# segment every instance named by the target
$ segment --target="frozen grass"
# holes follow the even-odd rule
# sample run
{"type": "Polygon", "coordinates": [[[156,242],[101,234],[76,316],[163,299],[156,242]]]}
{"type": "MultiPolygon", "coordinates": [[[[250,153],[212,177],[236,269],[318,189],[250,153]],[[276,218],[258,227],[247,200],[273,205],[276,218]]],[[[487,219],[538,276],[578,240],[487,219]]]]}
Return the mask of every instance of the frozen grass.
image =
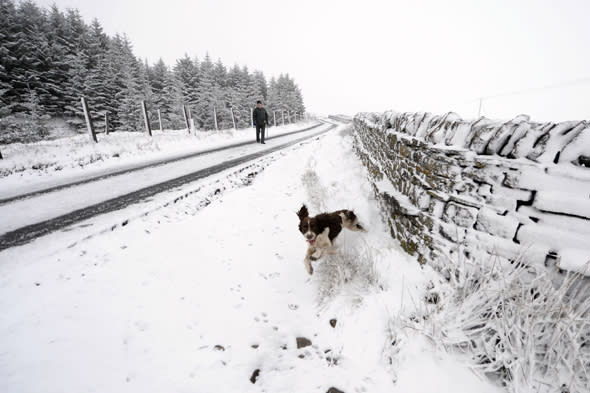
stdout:
{"type": "Polygon", "coordinates": [[[449,261],[445,266],[450,267],[449,277],[452,288],[443,299],[439,312],[433,315],[430,323],[433,336],[448,349],[459,349],[472,356],[483,373],[500,378],[509,392],[557,392],[580,393],[590,391],[590,303],[588,280],[572,273],[556,285],[547,271],[531,269],[517,263],[500,268],[499,262],[478,266],[467,261],[449,261]]]}

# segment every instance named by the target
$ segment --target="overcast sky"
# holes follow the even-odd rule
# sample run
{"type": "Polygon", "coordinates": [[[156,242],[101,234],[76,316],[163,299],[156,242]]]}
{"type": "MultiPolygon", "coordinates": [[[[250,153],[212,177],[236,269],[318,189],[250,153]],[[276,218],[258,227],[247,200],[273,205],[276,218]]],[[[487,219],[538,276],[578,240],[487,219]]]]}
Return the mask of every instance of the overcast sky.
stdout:
{"type": "Polygon", "coordinates": [[[36,0],[40,5],[78,8],[87,21],[97,17],[108,34],[126,33],[133,44],[136,54],[152,63],[161,57],[170,65],[186,53],[202,58],[207,50],[214,59],[221,58],[226,65],[237,63],[263,71],[267,77],[288,72],[301,87],[308,110],[320,113],[348,113],[392,109],[400,111],[426,110],[439,113],[454,110],[466,117],[477,116],[479,104],[478,97],[501,96],[483,100],[483,114],[493,117],[509,117],[526,112],[541,120],[590,119],[590,0],[478,1],[474,0],[390,1],[303,0],[291,1],[198,0],[194,1],[170,0],[153,2],[144,0],[36,0]],[[526,90],[523,94],[504,94],[526,90]]]}

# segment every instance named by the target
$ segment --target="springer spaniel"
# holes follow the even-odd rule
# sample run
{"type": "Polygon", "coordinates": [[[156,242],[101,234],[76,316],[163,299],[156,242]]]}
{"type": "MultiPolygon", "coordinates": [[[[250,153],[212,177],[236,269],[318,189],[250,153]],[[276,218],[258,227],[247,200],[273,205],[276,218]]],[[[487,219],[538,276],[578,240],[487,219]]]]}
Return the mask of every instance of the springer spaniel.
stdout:
{"type": "Polygon", "coordinates": [[[310,276],[313,272],[311,262],[319,259],[326,254],[335,254],[335,249],[333,245],[333,241],[341,231],[343,227],[353,231],[366,231],[359,222],[354,212],[350,210],[340,210],[330,213],[325,213],[319,214],[314,217],[309,217],[309,213],[307,208],[304,204],[296,215],[300,218],[299,230],[303,235],[308,243],[308,249],[304,261],[305,267],[310,276]]]}

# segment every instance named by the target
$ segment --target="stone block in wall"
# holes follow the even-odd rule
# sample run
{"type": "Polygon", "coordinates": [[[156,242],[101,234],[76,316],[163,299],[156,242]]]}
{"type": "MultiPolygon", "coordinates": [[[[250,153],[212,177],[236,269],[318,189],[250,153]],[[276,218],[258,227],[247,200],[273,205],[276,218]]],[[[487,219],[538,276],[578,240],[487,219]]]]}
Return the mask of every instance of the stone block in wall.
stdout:
{"type": "Polygon", "coordinates": [[[585,161],[586,163],[585,167],[589,167],[590,157],[590,122],[586,122],[586,127],[570,142],[562,149],[559,159],[559,163],[571,163],[578,166],[582,166],[585,161]]]}
{"type": "Polygon", "coordinates": [[[491,248],[489,252],[483,249],[487,248],[482,245],[482,240],[480,239],[475,242],[473,238],[469,238],[465,243],[464,249],[470,260],[476,263],[489,264],[496,266],[501,266],[507,263],[511,263],[517,261],[528,266],[534,266],[538,268],[546,268],[547,248],[539,245],[534,246],[527,249],[520,247],[513,249],[502,248],[501,243],[491,248]]]}
{"type": "MultiPolygon", "coordinates": [[[[521,223],[526,224],[530,224],[537,223],[545,227],[564,228],[569,232],[573,232],[579,236],[590,239],[590,220],[583,218],[544,212],[539,210],[533,206],[521,206],[516,214],[526,216],[529,220],[522,220],[521,223]]],[[[590,241],[587,247],[590,249],[590,241]]]]}
{"type": "Polygon", "coordinates": [[[467,244],[472,248],[489,255],[497,255],[512,260],[516,260],[521,253],[520,246],[511,240],[499,237],[483,232],[472,229],[466,231],[465,242],[467,244]]]}
{"type": "Polygon", "coordinates": [[[479,200],[481,198],[477,195],[476,190],[478,189],[478,185],[470,179],[463,179],[456,181],[453,187],[454,192],[458,194],[472,194],[474,198],[479,200]]]}
{"type": "Polygon", "coordinates": [[[426,192],[430,197],[429,205],[427,210],[430,215],[435,218],[441,218],[444,212],[444,209],[448,200],[448,195],[439,193],[435,191],[430,190],[426,192]]]}
{"type": "Polygon", "coordinates": [[[524,158],[532,151],[535,144],[541,137],[553,127],[553,123],[547,123],[543,124],[535,123],[527,123],[528,127],[525,131],[523,136],[515,143],[513,148],[507,157],[516,158],[524,158]]]}
{"type": "Polygon", "coordinates": [[[477,208],[460,204],[452,201],[451,201],[446,204],[443,215],[443,221],[457,225],[462,227],[471,228],[475,223],[477,218],[478,210],[477,208]]]}
{"type": "Polygon", "coordinates": [[[559,214],[570,215],[587,219],[590,219],[590,196],[582,193],[576,194],[575,190],[571,190],[557,191],[541,191],[537,192],[534,201],[533,206],[539,210],[559,214]]]}
{"type": "Polygon", "coordinates": [[[512,152],[519,140],[523,138],[527,133],[530,127],[529,120],[527,117],[527,120],[519,123],[513,131],[503,147],[498,151],[498,155],[505,157],[512,157],[512,152]]]}
{"type": "Polygon", "coordinates": [[[468,146],[470,150],[474,151],[478,154],[483,154],[485,151],[488,144],[492,138],[496,133],[499,127],[496,123],[477,122],[472,125],[472,137],[470,142],[468,146]]]}
{"type": "Polygon", "coordinates": [[[517,232],[516,238],[522,246],[527,246],[535,244],[541,244],[545,245],[553,250],[558,252],[561,248],[569,248],[586,249],[590,255],[590,246],[587,234],[581,233],[552,225],[548,225],[540,223],[533,223],[535,224],[522,225],[517,232]]]}
{"type": "Polygon", "coordinates": [[[454,122],[454,126],[449,129],[445,138],[445,145],[450,146],[465,146],[467,137],[471,134],[471,122],[461,121],[454,122]]]}
{"type": "Polygon", "coordinates": [[[566,248],[559,251],[557,266],[562,269],[579,273],[585,275],[590,275],[590,253],[588,250],[571,248],[566,248]]]}
{"type": "Polygon", "coordinates": [[[500,215],[495,211],[487,207],[484,207],[479,210],[475,227],[477,230],[508,239],[513,239],[516,233],[519,223],[518,219],[508,214],[506,215],[500,215]]]}
{"type": "Polygon", "coordinates": [[[460,195],[452,194],[450,195],[449,196],[449,200],[457,203],[461,205],[463,205],[471,207],[478,209],[482,207],[483,205],[483,201],[476,195],[470,196],[472,195],[460,195]]]}
{"type": "Polygon", "coordinates": [[[484,198],[489,199],[489,198],[492,194],[492,190],[491,192],[492,187],[491,184],[489,184],[483,183],[485,184],[480,184],[480,185],[477,190],[477,194],[484,198]]]}
{"type": "Polygon", "coordinates": [[[566,172],[561,169],[553,170],[546,170],[540,166],[528,166],[523,168],[517,173],[507,173],[503,184],[509,187],[528,190],[549,191],[554,191],[559,192],[566,190],[577,194],[590,195],[590,174],[587,174],[586,169],[571,166],[566,172]]]}
{"type": "Polygon", "coordinates": [[[490,155],[499,155],[502,149],[507,143],[510,138],[514,133],[515,129],[520,125],[512,120],[502,124],[502,125],[498,127],[490,139],[485,149],[485,154],[490,155]]]}
{"type": "Polygon", "coordinates": [[[505,171],[501,168],[498,167],[495,163],[480,159],[475,159],[473,166],[467,167],[462,170],[462,175],[466,177],[474,180],[481,183],[486,183],[490,184],[499,183],[503,181],[505,177],[505,171]]]}
{"type": "Polygon", "coordinates": [[[587,127],[587,123],[584,121],[567,121],[555,125],[536,141],[531,152],[528,153],[526,157],[535,161],[548,164],[558,162],[562,150],[569,144],[578,137],[579,134],[587,127]]]}
{"type": "Polygon", "coordinates": [[[491,188],[491,194],[487,200],[490,205],[498,209],[502,209],[510,211],[515,211],[517,207],[517,202],[528,204],[532,203],[533,192],[528,190],[523,190],[515,188],[509,188],[498,184],[491,188]]]}
{"type": "Polygon", "coordinates": [[[454,243],[460,243],[464,241],[467,229],[464,227],[460,227],[454,224],[446,222],[440,222],[439,227],[439,231],[442,236],[446,239],[454,243]]]}
{"type": "Polygon", "coordinates": [[[547,253],[550,251],[550,247],[541,243],[532,243],[525,246],[517,244],[508,239],[495,236],[482,232],[471,229],[467,230],[465,242],[471,248],[487,253],[491,258],[497,256],[514,261],[519,260],[526,264],[540,266],[544,265],[547,253]]]}
{"type": "Polygon", "coordinates": [[[431,197],[430,196],[425,190],[416,188],[414,193],[413,195],[412,202],[413,202],[415,206],[422,210],[428,210],[428,209],[430,205],[430,201],[431,197]]]}

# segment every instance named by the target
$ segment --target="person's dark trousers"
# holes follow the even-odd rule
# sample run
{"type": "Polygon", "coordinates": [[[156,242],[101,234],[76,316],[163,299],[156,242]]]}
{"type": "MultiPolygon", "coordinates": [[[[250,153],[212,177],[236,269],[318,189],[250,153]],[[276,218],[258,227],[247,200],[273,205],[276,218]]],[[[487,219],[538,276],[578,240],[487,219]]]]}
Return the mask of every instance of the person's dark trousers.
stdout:
{"type": "Polygon", "coordinates": [[[265,126],[263,125],[256,125],[256,138],[257,142],[264,143],[265,133],[265,126]]]}

